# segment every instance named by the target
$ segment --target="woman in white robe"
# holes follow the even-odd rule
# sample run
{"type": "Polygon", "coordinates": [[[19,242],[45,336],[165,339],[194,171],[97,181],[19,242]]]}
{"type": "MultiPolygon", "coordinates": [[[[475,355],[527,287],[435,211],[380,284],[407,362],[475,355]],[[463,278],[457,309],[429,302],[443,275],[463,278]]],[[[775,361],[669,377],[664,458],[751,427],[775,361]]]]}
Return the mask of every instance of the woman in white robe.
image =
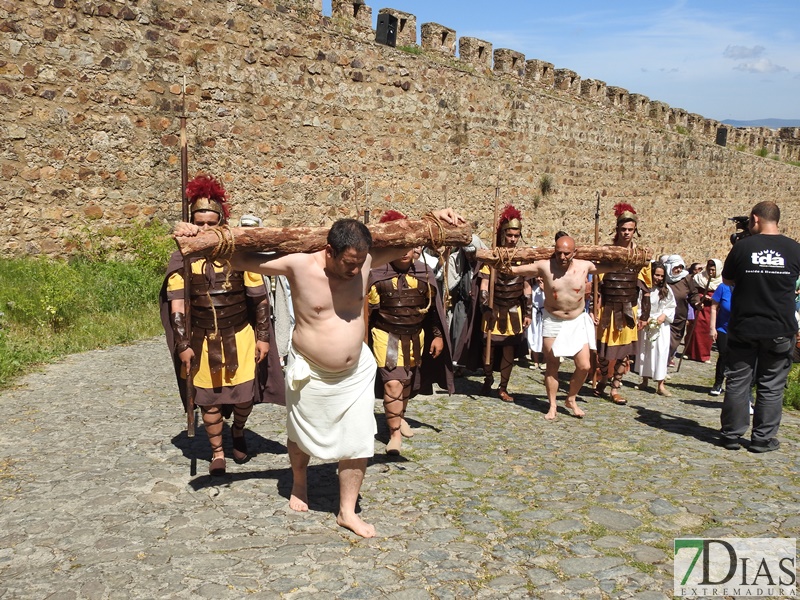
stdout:
{"type": "Polygon", "coordinates": [[[544,293],[541,278],[536,277],[536,286],[533,286],[531,323],[526,331],[526,338],[528,345],[530,365],[531,369],[539,368],[544,370],[545,366],[544,358],[542,354],[544,293]]]}
{"type": "Polygon", "coordinates": [[[639,374],[642,378],[642,382],[637,388],[641,390],[647,390],[651,378],[656,381],[656,393],[665,396],[672,396],[663,383],[666,376],[671,337],[670,332],[670,326],[675,316],[676,304],[674,294],[665,281],[665,267],[663,263],[653,262],[651,267],[653,287],[650,293],[651,310],[649,323],[640,334],[638,345],[637,365],[639,374]]]}

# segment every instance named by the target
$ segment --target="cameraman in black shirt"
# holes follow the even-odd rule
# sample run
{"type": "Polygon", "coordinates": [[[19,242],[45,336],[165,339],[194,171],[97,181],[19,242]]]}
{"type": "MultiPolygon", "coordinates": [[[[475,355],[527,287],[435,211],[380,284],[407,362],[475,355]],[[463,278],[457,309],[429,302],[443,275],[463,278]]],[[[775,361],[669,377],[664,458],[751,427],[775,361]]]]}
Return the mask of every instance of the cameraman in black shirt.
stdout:
{"type": "Polygon", "coordinates": [[[781,442],[776,438],[782,415],[783,393],[790,367],[798,328],[794,305],[794,289],[800,270],[800,243],[780,234],[778,227],[780,209],[773,201],[763,201],[754,206],[749,216],[748,227],[751,235],[738,239],[726,259],[722,272],[723,281],[732,287],[731,316],[728,332],[728,356],[726,366],[727,387],[721,414],[721,445],[730,450],[738,450],[749,425],[749,408],[750,390],[755,377],[756,399],[749,451],[754,452],[769,452],[777,449],[781,442]]]}

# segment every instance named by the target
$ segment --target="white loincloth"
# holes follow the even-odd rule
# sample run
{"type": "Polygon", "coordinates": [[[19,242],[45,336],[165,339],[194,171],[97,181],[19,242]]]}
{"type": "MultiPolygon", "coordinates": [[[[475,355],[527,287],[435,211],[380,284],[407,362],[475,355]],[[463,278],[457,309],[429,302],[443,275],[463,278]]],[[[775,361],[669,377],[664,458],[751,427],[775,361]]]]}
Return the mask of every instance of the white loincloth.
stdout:
{"type": "Polygon", "coordinates": [[[594,323],[590,316],[584,312],[574,319],[561,319],[552,315],[545,309],[543,313],[543,337],[555,338],[552,348],[553,354],[558,357],[574,357],[587,343],[591,350],[596,350],[596,332],[594,323]]]}
{"type": "Polygon", "coordinates": [[[361,351],[358,364],[347,371],[331,373],[309,361],[291,346],[287,358],[286,381],[287,430],[289,440],[295,442],[303,452],[318,459],[329,460],[366,458],[374,456],[374,439],[377,429],[374,413],[374,387],[377,368],[373,355],[365,343],[361,351]]]}

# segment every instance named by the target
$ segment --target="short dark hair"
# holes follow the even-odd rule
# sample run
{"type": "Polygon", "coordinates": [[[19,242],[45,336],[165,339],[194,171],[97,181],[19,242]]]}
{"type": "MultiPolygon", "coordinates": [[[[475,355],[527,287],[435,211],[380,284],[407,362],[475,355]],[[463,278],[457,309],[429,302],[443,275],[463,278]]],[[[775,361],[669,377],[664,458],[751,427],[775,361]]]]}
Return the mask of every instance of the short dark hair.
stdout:
{"type": "Polygon", "coordinates": [[[331,246],[334,257],[338,255],[348,248],[352,248],[358,252],[365,251],[369,251],[372,247],[372,237],[368,228],[360,221],[350,218],[337,220],[331,227],[327,236],[327,243],[331,246]]]}
{"type": "Polygon", "coordinates": [[[780,218],[780,210],[777,204],[771,201],[763,201],[756,204],[751,211],[751,215],[757,216],[761,219],[768,222],[778,223],[780,218]]]}
{"type": "Polygon", "coordinates": [[[555,241],[557,241],[562,237],[570,235],[566,232],[562,230],[559,231],[555,233],[555,241]]]}

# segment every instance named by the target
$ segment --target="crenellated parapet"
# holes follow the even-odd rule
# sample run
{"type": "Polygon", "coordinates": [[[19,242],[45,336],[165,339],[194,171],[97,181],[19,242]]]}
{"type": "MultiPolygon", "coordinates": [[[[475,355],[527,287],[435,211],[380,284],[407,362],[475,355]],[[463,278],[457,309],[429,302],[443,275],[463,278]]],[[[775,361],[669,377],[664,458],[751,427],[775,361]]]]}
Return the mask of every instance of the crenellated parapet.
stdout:
{"type": "Polygon", "coordinates": [[[700,135],[705,135],[706,131],[706,124],[707,120],[703,116],[696,113],[688,113],[686,118],[687,122],[687,127],[690,132],[700,135]]]}
{"type": "Polygon", "coordinates": [[[554,87],[554,67],[553,63],[548,62],[536,59],[529,59],[526,61],[525,74],[526,81],[531,82],[537,87],[548,89],[554,87]]]}
{"type": "Polygon", "coordinates": [[[641,94],[634,93],[629,95],[629,110],[635,115],[644,118],[648,118],[650,115],[650,98],[641,94]]]}
{"type": "Polygon", "coordinates": [[[582,79],[580,86],[580,93],[581,97],[591,102],[603,104],[607,104],[607,87],[606,82],[594,79],[582,79]]]}
{"type": "Polygon", "coordinates": [[[509,49],[501,48],[494,51],[494,72],[497,74],[507,74],[522,78],[525,76],[525,55],[519,52],[509,49]]]}
{"type": "Polygon", "coordinates": [[[439,24],[430,22],[421,24],[421,45],[423,49],[442,53],[447,55],[454,56],[456,47],[456,31],[439,24]]]}
{"type": "Polygon", "coordinates": [[[720,122],[713,119],[705,119],[703,126],[703,135],[712,140],[715,140],[719,128],[725,126],[720,122]]]}
{"type": "Polygon", "coordinates": [[[681,108],[668,108],[667,120],[668,124],[677,127],[681,127],[688,130],[688,112],[681,108]]]}
{"type": "Polygon", "coordinates": [[[491,71],[493,54],[492,44],[483,40],[471,37],[461,37],[459,40],[459,56],[461,60],[468,63],[477,69],[481,69],[491,71]]]}
{"type": "Polygon", "coordinates": [[[561,68],[563,69],[556,69],[554,73],[554,89],[576,96],[580,94],[581,88],[581,78],[577,73],[571,70],[561,68]]]}
{"type": "Polygon", "coordinates": [[[366,5],[365,0],[332,0],[332,18],[347,23],[353,28],[355,32],[361,33],[372,32],[372,8],[366,5]]]}
{"type": "Polygon", "coordinates": [[[630,108],[629,99],[630,95],[627,89],[615,86],[606,86],[606,95],[609,104],[622,110],[629,110],[630,108]]]}
{"type": "Polygon", "coordinates": [[[667,125],[670,112],[670,108],[668,104],[658,101],[650,101],[649,118],[658,123],[663,125],[667,125]]]}
{"type": "MultiPolygon", "coordinates": [[[[607,85],[604,81],[582,77],[574,71],[566,68],[556,68],[552,63],[537,59],[526,59],[524,54],[509,48],[493,49],[492,42],[472,37],[457,37],[455,30],[435,22],[427,22],[420,26],[419,44],[423,50],[455,58],[458,46],[458,60],[471,68],[474,72],[519,78],[525,85],[544,90],[552,89],[592,104],[609,107],[628,114],[640,121],[652,121],[654,126],[697,136],[719,144],[719,129],[725,129],[726,145],[746,146],[756,150],[771,144],[782,149],[781,140],[793,149],[800,144],[796,127],[778,135],[772,130],[757,131],[724,126],[719,122],[679,108],[672,108],[667,104],[617,86],[607,85]]],[[[371,10],[363,0],[331,0],[334,20],[352,27],[354,33],[363,33],[371,27],[371,10]]],[[[417,16],[392,8],[381,8],[379,14],[390,14],[397,22],[395,45],[410,47],[418,45],[417,16]]],[[[320,14],[321,0],[277,0],[274,8],[280,12],[291,12],[296,15],[305,14],[320,14]]]]}
{"type": "Polygon", "coordinates": [[[299,20],[313,23],[319,21],[322,16],[322,0],[279,0],[275,2],[275,9],[279,12],[290,15],[299,20]]]}
{"type": "Polygon", "coordinates": [[[417,24],[415,15],[405,12],[390,8],[383,8],[379,10],[379,14],[387,14],[397,18],[396,46],[413,46],[417,45],[417,24]]]}

